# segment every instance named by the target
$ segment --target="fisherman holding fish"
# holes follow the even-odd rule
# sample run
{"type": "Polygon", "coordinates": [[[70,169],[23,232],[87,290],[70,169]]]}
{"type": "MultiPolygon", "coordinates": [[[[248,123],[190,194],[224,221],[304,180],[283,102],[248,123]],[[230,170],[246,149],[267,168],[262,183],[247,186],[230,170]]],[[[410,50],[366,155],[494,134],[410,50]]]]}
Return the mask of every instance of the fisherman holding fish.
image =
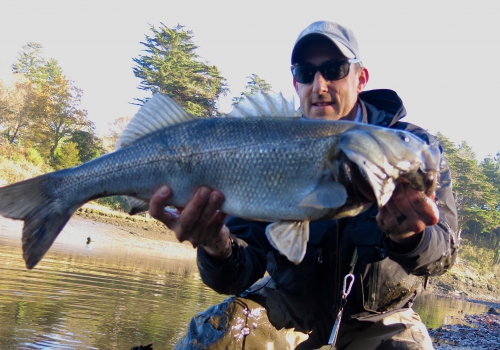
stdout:
{"type": "MultiPolygon", "coordinates": [[[[163,210],[173,192],[168,186],[160,187],[150,201],[150,214],[174,231],[180,241],[190,241],[198,250],[197,261],[201,277],[205,283],[219,293],[234,295],[194,317],[185,336],[178,345],[177,349],[227,349],[232,348],[273,349],[316,349],[329,345],[338,349],[432,349],[432,343],[425,326],[411,307],[427,277],[441,274],[450,269],[455,261],[459,242],[456,236],[457,218],[448,166],[443,156],[437,188],[430,192],[416,190],[405,181],[398,183],[391,198],[381,209],[375,204],[354,217],[311,222],[307,249],[300,263],[292,263],[269,244],[265,231],[268,223],[248,221],[234,217],[229,217],[220,210],[224,200],[224,193],[201,186],[185,207],[176,211],[163,210]]],[[[408,131],[430,144],[437,144],[436,139],[417,126],[400,121],[406,114],[402,101],[393,90],[363,91],[369,79],[368,69],[361,62],[357,41],[352,31],[336,23],[322,21],[311,24],[300,34],[293,48],[291,56],[293,83],[299,98],[304,119],[345,120],[408,131]]]]}
{"type": "Polygon", "coordinates": [[[302,118],[296,115],[294,104],[279,95],[272,96],[260,93],[248,97],[224,118],[199,118],[185,111],[172,97],[156,94],[142,106],[120,136],[114,151],[75,167],[51,172],[0,188],[0,216],[23,221],[22,249],[27,268],[32,269],[39,263],[77,209],[90,200],[117,195],[127,196],[131,215],[149,210],[151,215],[173,230],[180,241],[188,240],[198,249],[197,262],[202,280],[217,292],[234,296],[194,317],[186,336],[179,344],[178,349],[231,349],[236,348],[315,349],[327,344],[338,349],[433,348],[426,329],[411,306],[427,277],[446,272],[455,262],[459,242],[456,236],[457,218],[448,166],[436,139],[421,128],[401,121],[406,112],[398,95],[390,90],[363,91],[369,79],[368,70],[362,65],[356,39],[350,30],[332,22],[315,22],[302,32],[295,43],[291,56],[293,84],[300,99],[302,118]]]}

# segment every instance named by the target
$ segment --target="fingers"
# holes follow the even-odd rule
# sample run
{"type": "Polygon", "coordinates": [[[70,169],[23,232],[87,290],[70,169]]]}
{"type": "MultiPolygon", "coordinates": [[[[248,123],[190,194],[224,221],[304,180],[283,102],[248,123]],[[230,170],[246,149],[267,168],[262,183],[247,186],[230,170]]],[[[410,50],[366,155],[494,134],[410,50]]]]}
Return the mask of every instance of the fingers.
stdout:
{"type": "Polygon", "coordinates": [[[435,200],[435,194],[434,193],[429,197],[422,192],[413,189],[409,184],[404,183],[397,186],[390,201],[382,208],[381,208],[377,217],[377,221],[382,230],[391,235],[398,235],[410,233],[417,233],[421,232],[428,226],[436,224],[439,220],[439,212],[435,200]]]}
{"type": "Polygon", "coordinates": [[[201,186],[195,194],[193,198],[184,209],[181,221],[181,226],[186,229],[190,229],[193,222],[196,222],[203,225],[209,225],[214,218],[221,206],[223,201],[223,197],[221,193],[217,191],[213,191],[209,188],[201,186]]]}
{"type": "Polygon", "coordinates": [[[175,233],[178,240],[182,242],[186,240],[190,242],[195,247],[202,245],[204,250],[210,255],[218,259],[224,259],[231,255],[232,250],[229,235],[229,230],[224,224],[228,216],[220,211],[224,198],[221,192],[212,190],[207,187],[200,187],[182,210],[183,211],[165,209],[172,194],[171,189],[167,186],[161,186],[153,195],[150,201],[150,207],[149,212],[151,216],[162,222],[175,233]]]}
{"type": "Polygon", "coordinates": [[[203,238],[211,238],[209,237],[201,237],[206,231],[210,232],[217,228],[219,232],[225,220],[225,215],[219,214],[219,210],[222,204],[224,198],[219,191],[213,191],[209,188],[205,187],[200,187],[184,209],[178,223],[179,227],[176,231],[179,240],[189,240],[195,246],[205,243],[203,238]]]}
{"type": "Polygon", "coordinates": [[[426,226],[429,226],[437,224],[439,220],[439,211],[436,203],[435,202],[435,194],[433,193],[431,197],[429,197],[423,193],[417,192],[411,200],[413,206],[416,213],[418,213],[419,218],[424,222],[426,226]]]}
{"type": "Polygon", "coordinates": [[[412,189],[409,185],[404,187],[405,196],[395,203],[397,205],[404,209],[403,213],[410,213],[411,220],[420,221],[426,226],[435,225],[439,220],[439,211],[435,202],[435,193],[433,192],[429,196],[422,192],[412,189]]]}
{"type": "Polygon", "coordinates": [[[164,223],[168,228],[172,229],[175,224],[178,217],[178,212],[171,210],[165,210],[165,206],[167,206],[170,197],[172,193],[170,188],[167,186],[162,186],[154,193],[150,201],[149,210],[149,214],[154,218],[164,223]]]}

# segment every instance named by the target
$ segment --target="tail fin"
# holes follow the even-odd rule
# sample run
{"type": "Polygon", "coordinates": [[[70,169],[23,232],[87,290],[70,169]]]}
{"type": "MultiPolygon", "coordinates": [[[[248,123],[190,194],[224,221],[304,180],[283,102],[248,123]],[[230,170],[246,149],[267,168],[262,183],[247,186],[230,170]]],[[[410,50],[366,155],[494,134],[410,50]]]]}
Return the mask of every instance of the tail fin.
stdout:
{"type": "Polygon", "coordinates": [[[76,209],[70,209],[62,207],[60,202],[53,197],[47,188],[48,176],[44,175],[0,188],[0,215],[9,218],[19,220],[24,220],[23,235],[22,234],[23,255],[27,268],[32,269],[42,258],[51,246],[58,235],[76,209]]]}

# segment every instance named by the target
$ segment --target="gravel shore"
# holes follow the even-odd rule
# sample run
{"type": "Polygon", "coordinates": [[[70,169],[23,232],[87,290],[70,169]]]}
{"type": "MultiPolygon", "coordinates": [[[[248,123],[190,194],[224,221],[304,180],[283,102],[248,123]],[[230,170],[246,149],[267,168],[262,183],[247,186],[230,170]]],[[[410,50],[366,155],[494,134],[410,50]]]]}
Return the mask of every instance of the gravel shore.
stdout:
{"type": "Polygon", "coordinates": [[[484,304],[490,308],[487,312],[477,315],[472,315],[464,314],[459,318],[465,324],[445,325],[436,329],[428,331],[431,337],[436,350],[493,350],[500,350],[500,302],[495,302],[471,299],[467,299],[467,301],[484,304]]]}

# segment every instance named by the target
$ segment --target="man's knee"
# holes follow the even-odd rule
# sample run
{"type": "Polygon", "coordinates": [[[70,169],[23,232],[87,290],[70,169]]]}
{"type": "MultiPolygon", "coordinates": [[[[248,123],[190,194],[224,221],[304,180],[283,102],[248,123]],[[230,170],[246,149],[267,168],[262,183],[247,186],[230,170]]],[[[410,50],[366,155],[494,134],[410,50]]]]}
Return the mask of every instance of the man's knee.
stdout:
{"type": "Polygon", "coordinates": [[[379,321],[374,323],[360,331],[353,339],[346,348],[348,350],[361,349],[388,350],[392,349],[409,350],[430,350],[434,349],[428,332],[417,313],[410,309],[405,309],[388,316],[379,321]]]}
{"type": "Polygon", "coordinates": [[[309,337],[292,329],[276,329],[271,323],[268,318],[266,309],[256,302],[250,299],[238,297],[229,297],[220,304],[215,305],[193,317],[189,325],[185,336],[174,349],[230,349],[234,348],[263,349],[294,349],[297,345],[309,337]]]}

